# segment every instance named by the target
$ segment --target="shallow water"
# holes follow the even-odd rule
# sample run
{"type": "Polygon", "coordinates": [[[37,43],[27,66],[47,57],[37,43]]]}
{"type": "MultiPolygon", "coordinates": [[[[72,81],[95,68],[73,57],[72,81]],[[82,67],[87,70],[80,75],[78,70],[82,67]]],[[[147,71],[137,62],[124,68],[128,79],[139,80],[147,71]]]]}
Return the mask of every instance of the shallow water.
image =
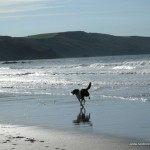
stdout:
{"type": "Polygon", "coordinates": [[[44,60],[20,61],[16,63],[9,63],[1,62],[0,67],[0,84],[1,82],[0,91],[0,97],[4,97],[10,93],[14,95],[19,93],[20,94],[34,95],[38,94],[57,95],[70,95],[70,90],[75,88],[79,88],[86,87],[89,82],[92,81],[92,87],[91,91],[94,95],[102,97],[114,98],[128,100],[150,101],[149,85],[150,87],[150,55],[143,55],[141,56],[127,56],[105,57],[79,58],[67,59],[44,60]]]}
{"type": "Polygon", "coordinates": [[[95,99],[92,96],[91,100],[86,101],[85,107],[82,111],[83,114],[84,112],[86,117],[90,115],[89,121],[83,121],[83,119],[78,119],[81,113],[81,109],[78,102],[75,97],[69,96],[61,96],[37,95],[31,96],[21,95],[17,97],[10,97],[4,98],[6,101],[1,102],[0,109],[0,123],[3,124],[35,126],[53,130],[60,130],[72,132],[79,132],[83,133],[105,135],[118,137],[125,138],[132,138],[137,139],[145,142],[150,140],[150,134],[149,136],[150,126],[150,121],[149,117],[150,109],[150,102],[132,101],[127,101],[114,99],[102,98],[104,99],[99,98],[95,99]]]}
{"type": "Polygon", "coordinates": [[[1,62],[0,67],[0,123],[9,124],[32,125],[46,128],[62,130],[83,132],[97,134],[105,134],[124,137],[135,137],[139,139],[150,140],[149,130],[150,132],[150,121],[149,117],[150,109],[150,90],[150,55],[143,55],[139,56],[127,56],[80,58],[66,59],[44,60],[20,61],[13,63],[1,62]],[[85,110],[80,111],[80,107],[76,97],[72,96],[70,92],[75,88],[86,88],[89,82],[92,82],[92,86],[90,90],[91,100],[87,100],[85,107],[85,110]],[[89,121],[79,120],[79,115],[83,114],[84,112],[87,118],[90,115],[89,121]]]}

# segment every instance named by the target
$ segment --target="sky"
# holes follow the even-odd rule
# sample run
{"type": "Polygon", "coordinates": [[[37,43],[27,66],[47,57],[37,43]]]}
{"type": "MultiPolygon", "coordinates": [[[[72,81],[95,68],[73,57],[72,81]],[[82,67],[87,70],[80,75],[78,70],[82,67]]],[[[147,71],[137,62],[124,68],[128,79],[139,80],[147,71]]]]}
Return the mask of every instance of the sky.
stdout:
{"type": "Polygon", "coordinates": [[[150,36],[150,0],[0,0],[0,35],[14,36],[16,37],[32,35],[36,34],[49,33],[71,31],[82,31],[89,32],[102,33],[120,36],[150,36]]]}

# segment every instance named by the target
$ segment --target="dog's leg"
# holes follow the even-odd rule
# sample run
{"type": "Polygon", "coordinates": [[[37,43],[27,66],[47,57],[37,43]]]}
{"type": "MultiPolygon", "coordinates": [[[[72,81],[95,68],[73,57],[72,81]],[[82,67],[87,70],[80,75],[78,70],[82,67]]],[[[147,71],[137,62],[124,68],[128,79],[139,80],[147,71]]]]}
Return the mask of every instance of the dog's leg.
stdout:
{"type": "Polygon", "coordinates": [[[84,103],[83,105],[83,99],[80,99],[80,105],[83,109],[84,105],[83,107],[84,103]]]}
{"type": "Polygon", "coordinates": [[[83,105],[85,105],[85,100],[84,97],[82,101],[84,102],[83,105]]]}

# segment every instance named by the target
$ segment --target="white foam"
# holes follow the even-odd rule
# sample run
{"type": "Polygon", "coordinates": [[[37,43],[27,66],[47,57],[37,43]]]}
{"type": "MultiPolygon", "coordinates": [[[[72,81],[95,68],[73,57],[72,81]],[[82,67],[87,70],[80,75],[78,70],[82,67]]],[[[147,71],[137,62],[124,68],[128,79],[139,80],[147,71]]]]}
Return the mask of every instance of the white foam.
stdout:
{"type": "Polygon", "coordinates": [[[0,70],[7,70],[11,68],[8,67],[0,67],[0,70]]]}
{"type": "Polygon", "coordinates": [[[112,69],[119,70],[121,69],[122,71],[123,69],[130,70],[135,69],[135,67],[127,66],[115,66],[117,67],[113,67],[112,69]]]}

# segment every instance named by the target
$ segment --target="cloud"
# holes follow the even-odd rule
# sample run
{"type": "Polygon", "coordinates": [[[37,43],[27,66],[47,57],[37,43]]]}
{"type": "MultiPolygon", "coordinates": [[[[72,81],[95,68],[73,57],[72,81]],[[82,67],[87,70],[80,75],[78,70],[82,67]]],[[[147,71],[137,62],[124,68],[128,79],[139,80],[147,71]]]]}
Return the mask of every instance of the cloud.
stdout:
{"type": "MultiPolygon", "coordinates": [[[[61,12],[56,12],[54,13],[43,13],[29,14],[18,14],[14,15],[10,14],[11,15],[6,15],[0,16],[0,19],[4,19],[19,18],[30,18],[35,17],[33,18],[38,17],[53,16],[79,16],[83,15],[86,16],[84,15],[88,16],[92,13],[88,12],[67,12],[61,13],[63,12],[59,13],[61,12]]],[[[95,15],[99,13],[94,12],[91,14],[95,15]]]]}
{"type": "Polygon", "coordinates": [[[4,14],[14,13],[23,12],[33,11],[40,10],[44,10],[48,9],[57,8],[63,7],[62,5],[58,4],[57,5],[54,3],[61,1],[65,1],[63,0],[0,0],[0,15],[2,16],[4,14]]]}
{"type": "MultiPolygon", "coordinates": [[[[47,1],[49,0],[0,0],[0,4],[7,4],[18,3],[22,3],[29,2],[27,3],[36,2],[40,2],[47,1]]],[[[54,1],[55,0],[51,0],[49,1],[54,1]]]]}
{"type": "Polygon", "coordinates": [[[34,11],[39,10],[43,10],[55,8],[60,8],[64,6],[51,6],[40,4],[35,4],[37,5],[31,4],[33,5],[28,5],[22,6],[24,5],[16,6],[12,6],[14,7],[8,6],[4,8],[0,8],[0,14],[7,14],[12,13],[23,12],[34,11]]]}

